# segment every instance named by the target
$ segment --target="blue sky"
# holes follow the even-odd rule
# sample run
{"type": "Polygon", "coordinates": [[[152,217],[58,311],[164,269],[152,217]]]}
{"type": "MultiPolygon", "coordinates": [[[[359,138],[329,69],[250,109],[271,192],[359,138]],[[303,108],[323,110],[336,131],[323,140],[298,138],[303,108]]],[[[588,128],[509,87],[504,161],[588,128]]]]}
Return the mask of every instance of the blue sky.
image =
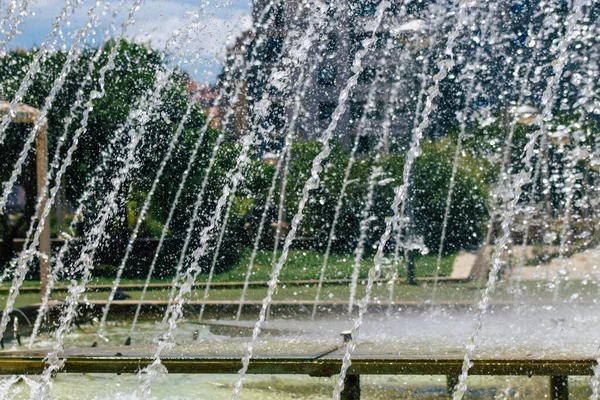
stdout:
{"type": "MultiPolygon", "coordinates": [[[[161,50],[174,31],[179,30],[191,21],[194,23],[189,40],[181,47],[186,59],[195,60],[183,68],[192,74],[195,67],[200,70],[193,76],[199,81],[213,81],[221,66],[220,62],[226,44],[251,25],[249,0],[145,0],[135,15],[135,23],[129,27],[126,35],[129,39],[149,43],[152,47],[161,50]],[[206,3],[203,12],[198,14],[202,2],[206,3]],[[200,64],[196,64],[196,56],[200,57],[200,64]],[[196,18],[189,12],[196,12],[196,18]]],[[[51,30],[52,24],[67,0],[31,0],[30,14],[20,27],[21,33],[14,38],[10,44],[10,48],[18,47],[28,49],[41,44],[51,30]]],[[[120,30],[120,25],[135,0],[99,0],[95,13],[98,17],[98,25],[90,39],[97,42],[109,35],[114,36],[114,32],[120,30]],[[112,14],[118,7],[123,2],[123,8],[111,29],[112,14]]],[[[69,25],[62,28],[62,34],[57,43],[57,47],[67,49],[72,42],[72,37],[78,29],[85,25],[88,18],[88,11],[94,4],[95,0],[78,0],[82,3],[68,19],[69,25]]],[[[178,50],[170,48],[171,54],[178,50]]],[[[2,1],[3,7],[8,1],[2,1]]]]}

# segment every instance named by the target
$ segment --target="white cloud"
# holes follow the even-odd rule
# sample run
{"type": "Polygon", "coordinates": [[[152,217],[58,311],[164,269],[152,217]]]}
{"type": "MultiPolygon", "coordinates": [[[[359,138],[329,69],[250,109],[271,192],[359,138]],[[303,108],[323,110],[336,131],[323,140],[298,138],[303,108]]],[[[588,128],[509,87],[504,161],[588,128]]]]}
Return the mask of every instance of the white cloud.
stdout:
{"type": "Polygon", "coordinates": [[[187,27],[190,33],[183,49],[188,53],[199,53],[203,56],[218,56],[223,55],[227,44],[231,43],[232,39],[251,26],[251,18],[248,12],[237,11],[229,16],[229,18],[218,17],[214,15],[207,15],[190,21],[190,18],[185,18],[174,16],[158,19],[142,20],[133,27],[129,37],[151,43],[156,48],[162,48],[175,31],[181,31],[187,27]]]}
{"type": "MultiPolygon", "coordinates": [[[[251,26],[250,10],[244,0],[232,0],[229,7],[223,7],[217,2],[211,2],[200,16],[192,19],[193,11],[197,14],[201,0],[146,0],[134,16],[135,23],[129,27],[126,34],[127,38],[151,44],[155,49],[162,50],[169,39],[175,31],[179,31],[192,21],[191,33],[181,48],[188,59],[193,57],[202,59],[205,65],[221,58],[228,42],[251,26]]],[[[29,48],[35,45],[40,45],[50,31],[52,23],[65,3],[65,0],[36,0],[31,7],[35,14],[24,21],[23,32],[15,41],[14,46],[29,48]]],[[[96,10],[96,14],[100,19],[100,26],[94,30],[94,43],[103,41],[107,34],[116,35],[120,30],[120,25],[125,19],[134,0],[126,0],[117,18],[113,21],[113,13],[121,1],[114,0],[109,2],[111,9],[106,9],[106,2],[102,2],[96,10]]],[[[68,26],[64,26],[64,41],[62,47],[70,45],[70,36],[84,25],[88,18],[87,12],[93,3],[85,0],[77,11],[70,17],[68,26]]],[[[168,48],[169,53],[179,53],[178,49],[168,48]]],[[[215,66],[208,66],[211,72],[215,72],[215,66]]]]}

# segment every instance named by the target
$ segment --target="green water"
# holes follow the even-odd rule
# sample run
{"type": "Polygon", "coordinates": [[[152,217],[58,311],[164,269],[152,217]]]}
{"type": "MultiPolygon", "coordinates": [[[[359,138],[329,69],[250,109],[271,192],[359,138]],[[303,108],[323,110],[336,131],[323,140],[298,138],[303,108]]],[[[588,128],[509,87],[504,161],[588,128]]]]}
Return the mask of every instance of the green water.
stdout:
{"type": "MultiPolygon", "coordinates": [[[[247,376],[240,398],[249,400],[270,399],[282,400],[295,399],[322,400],[331,399],[335,378],[319,378],[303,376],[277,375],[261,376],[247,376]]],[[[139,383],[138,378],[133,375],[79,374],[60,374],[56,377],[52,390],[52,397],[56,399],[72,400],[89,399],[126,399],[131,398],[139,383]]],[[[411,399],[446,399],[450,398],[445,392],[445,376],[362,376],[361,381],[361,400],[411,399]]],[[[155,399],[204,399],[211,400],[230,399],[236,379],[235,375],[191,375],[181,374],[158,379],[153,386],[152,394],[155,399]]],[[[541,399],[548,398],[548,379],[544,377],[469,377],[468,382],[469,386],[468,399],[541,399]]],[[[570,399],[588,399],[591,393],[588,378],[571,378],[569,383],[570,387],[570,399]]],[[[11,387],[11,394],[15,394],[14,399],[29,399],[29,388],[26,382],[22,381],[11,387]]],[[[7,382],[3,379],[0,384],[7,382]]]]}

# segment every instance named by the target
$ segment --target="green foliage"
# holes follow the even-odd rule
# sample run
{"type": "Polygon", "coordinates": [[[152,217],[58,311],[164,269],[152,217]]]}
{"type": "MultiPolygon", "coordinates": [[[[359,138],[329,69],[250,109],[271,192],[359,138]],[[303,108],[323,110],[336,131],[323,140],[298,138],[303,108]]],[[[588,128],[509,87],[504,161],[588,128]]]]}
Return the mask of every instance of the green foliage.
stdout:
{"type": "MultiPolygon", "coordinates": [[[[127,222],[129,231],[133,231],[138,220],[141,206],[144,202],[148,195],[148,193],[141,191],[136,191],[131,194],[127,202],[127,222]]],[[[148,212],[140,225],[138,237],[160,237],[163,226],[153,214],[155,207],[148,212]]]]}
{"type": "MultiPolygon", "coordinates": [[[[304,218],[300,227],[299,236],[305,238],[310,238],[311,247],[323,250],[327,243],[335,209],[344,178],[344,172],[349,156],[349,151],[341,147],[339,143],[335,143],[332,149],[331,154],[323,164],[323,171],[321,175],[321,183],[318,188],[312,191],[309,201],[304,211],[304,218]]],[[[289,222],[297,209],[303,187],[310,174],[313,159],[322,150],[322,145],[317,142],[297,143],[292,150],[292,160],[290,164],[288,182],[288,189],[285,207],[289,222]]],[[[344,213],[340,218],[339,226],[354,225],[349,219],[354,219],[352,215],[344,213]]],[[[348,179],[356,179],[354,175],[348,179]]]]}
{"type": "MultiPolygon", "coordinates": [[[[482,178],[490,185],[494,184],[497,180],[503,162],[506,162],[505,168],[511,167],[513,172],[517,172],[522,168],[521,161],[524,149],[534,128],[529,125],[518,123],[511,128],[509,125],[509,121],[507,116],[502,116],[494,119],[492,123],[488,125],[482,125],[476,119],[473,123],[473,126],[466,130],[463,140],[463,145],[464,153],[471,157],[472,160],[496,160],[492,163],[488,163],[483,171],[482,178]],[[510,146],[507,146],[509,139],[512,128],[512,138],[510,141],[510,146]]],[[[458,130],[451,130],[448,135],[453,142],[457,142],[458,130]]]]}
{"type": "MultiPolygon", "coordinates": [[[[537,170],[538,180],[523,186],[520,201],[521,205],[530,204],[534,205],[535,210],[533,215],[529,215],[529,242],[541,243],[545,233],[559,233],[560,229],[552,229],[553,225],[562,226],[567,196],[572,196],[570,216],[571,222],[571,233],[575,232],[574,227],[580,227],[590,235],[597,230],[592,211],[593,207],[589,191],[600,179],[597,169],[598,138],[599,134],[597,121],[592,115],[583,115],[578,112],[567,112],[561,111],[544,122],[544,132],[540,132],[530,161],[533,175],[537,170]],[[564,187],[570,179],[574,179],[569,190],[564,187]]],[[[525,166],[523,162],[526,147],[532,135],[539,128],[531,123],[533,118],[525,118],[515,121],[515,117],[505,112],[495,118],[490,125],[484,126],[476,122],[467,130],[463,144],[465,153],[475,159],[489,160],[483,166],[483,180],[491,187],[502,181],[509,183],[505,177],[500,177],[500,170],[515,177],[525,166]]],[[[523,223],[518,219],[525,217],[518,215],[512,239],[516,243],[521,243],[524,236],[523,223]]],[[[502,195],[498,196],[491,196],[488,200],[492,209],[502,209],[502,195]]],[[[455,141],[458,132],[454,131],[448,135],[455,141]]],[[[590,244],[588,239],[581,242],[590,244]]],[[[578,240],[573,237],[569,241],[578,240]]]]}
{"type": "MultiPolygon", "coordinates": [[[[89,202],[79,233],[87,231],[95,219],[104,195],[110,189],[128,138],[127,134],[111,148],[109,144],[139,99],[154,87],[156,77],[167,70],[160,55],[144,46],[121,41],[104,43],[91,80],[84,88],[84,98],[88,98],[92,90],[99,90],[98,74],[113,46],[119,47],[114,70],[107,74],[105,83],[106,95],[95,101],[88,128],[66,173],[65,184],[67,201],[74,205],[92,176],[99,177],[99,188],[89,202]],[[105,170],[96,170],[97,164],[105,152],[112,152],[115,163],[105,170]]],[[[221,133],[213,129],[203,130],[206,119],[203,109],[193,106],[170,162],[166,167],[140,231],[139,238],[156,238],[160,235],[196,142],[202,140],[198,154],[187,179],[167,235],[170,244],[159,261],[165,271],[179,259],[180,245],[188,234],[187,229],[199,192],[204,193],[189,249],[195,249],[237,162],[240,145],[226,139],[217,154],[209,177],[205,177],[214,144],[221,133]]],[[[491,125],[483,126],[476,122],[467,130],[458,167],[446,233],[445,250],[451,252],[464,248],[473,248],[480,243],[486,219],[490,187],[497,181],[507,138],[507,117],[499,117],[491,125]]],[[[109,266],[114,263],[101,258],[120,254],[135,224],[163,157],[187,107],[186,76],[180,71],[174,71],[160,95],[160,103],[149,118],[144,138],[136,153],[135,178],[125,183],[119,196],[122,200],[107,231],[112,240],[99,250],[99,261],[109,266]]],[[[394,188],[402,184],[404,152],[379,155],[378,160],[373,153],[359,156],[351,169],[332,248],[336,254],[351,254],[356,245],[371,172],[375,166],[380,166],[385,174],[377,180],[388,183],[376,185],[366,248],[371,253],[377,245],[391,211],[394,188]]],[[[452,129],[444,138],[425,142],[414,166],[411,194],[415,232],[424,238],[426,244],[434,253],[439,245],[458,132],[452,129]]],[[[242,254],[243,247],[253,244],[275,168],[259,159],[258,152],[242,172],[243,179],[234,199],[216,267],[217,273],[231,268],[242,254]]],[[[323,163],[320,186],[311,192],[294,246],[321,253],[326,246],[351,151],[338,143],[333,143],[331,153],[323,163]]],[[[97,49],[89,49],[84,52],[73,67],[49,114],[49,154],[53,154],[78,88],[97,49]]],[[[303,186],[309,177],[313,159],[322,149],[321,142],[298,142],[292,148],[283,221],[289,226],[298,206],[303,186]]],[[[49,55],[23,101],[41,109],[66,57],[63,52],[49,55]]],[[[1,96],[11,100],[33,57],[31,52],[15,51],[0,60],[1,96]]],[[[0,179],[7,180],[27,132],[22,126],[10,126],[6,144],[1,147],[0,179]]],[[[13,234],[23,235],[32,212],[35,195],[35,175],[31,156],[18,183],[25,189],[28,202],[20,217],[20,226],[12,225],[13,234]]],[[[520,124],[515,127],[507,163],[515,174],[521,169],[522,150],[534,128],[520,124]]],[[[260,249],[272,249],[278,205],[273,204],[268,215],[260,249]]],[[[549,155],[560,176],[567,145],[550,142],[549,155]]],[[[560,125],[574,126],[574,116],[557,116],[548,127],[552,137],[560,125]]],[[[80,109],[69,127],[67,144],[82,121],[80,109]]],[[[557,186],[551,193],[552,204],[559,204],[564,197],[557,186]]],[[[146,254],[131,262],[136,268],[146,264],[152,259],[146,254]]],[[[209,252],[201,261],[204,271],[211,266],[213,253],[209,252]]],[[[595,128],[581,137],[581,143],[594,142],[595,128]]],[[[280,196],[278,184],[273,197],[274,204],[280,196]]],[[[152,246],[141,247],[140,253],[153,251],[152,246]]],[[[217,235],[213,230],[210,246],[214,247],[217,235]]]]}
{"type": "MultiPolygon", "coordinates": [[[[394,195],[394,187],[401,185],[404,162],[402,154],[381,154],[378,161],[372,153],[357,158],[350,172],[348,186],[343,200],[332,248],[336,252],[350,254],[357,244],[360,224],[368,190],[368,180],[374,166],[382,167],[383,175],[376,179],[384,184],[375,184],[374,201],[370,214],[371,220],[366,247],[367,254],[375,249],[385,226],[385,219],[392,215],[391,206],[394,195]]],[[[415,229],[417,234],[423,236],[426,245],[433,250],[438,249],[449,185],[455,146],[448,137],[436,142],[431,141],[424,144],[422,154],[417,160],[414,170],[413,196],[415,229]]],[[[465,153],[461,158],[455,181],[454,194],[449,216],[445,246],[446,251],[454,251],[464,248],[472,248],[481,241],[484,223],[487,218],[486,201],[488,195],[487,174],[489,169],[488,165],[465,153]]],[[[298,234],[298,239],[294,246],[323,251],[327,243],[350,154],[349,150],[335,143],[330,155],[323,164],[320,186],[312,191],[298,234]]],[[[294,144],[288,178],[285,208],[285,221],[289,224],[297,208],[303,186],[309,176],[312,161],[321,149],[321,144],[315,141],[294,144]]]]}
{"type": "MultiPolygon", "coordinates": [[[[439,246],[451,177],[453,160],[456,147],[448,137],[435,142],[429,141],[423,144],[421,156],[417,158],[414,171],[414,186],[413,193],[414,215],[417,232],[422,235],[428,248],[437,250],[439,246]]],[[[486,207],[486,202],[488,195],[485,182],[486,164],[475,159],[465,152],[459,159],[448,220],[444,247],[444,251],[456,251],[462,249],[473,249],[481,242],[484,223],[487,219],[488,213],[486,207]]]]}
{"type": "MultiPolygon", "coordinates": [[[[112,181],[122,164],[125,146],[129,139],[127,129],[121,139],[114,140],[115,133],[120,129],[142,96],[151,96],[157,75],[167,79],[154,112],[150,113],[143,138],[136,150],[133,178],[123,183],[121,192],[117,195],[121,200],[106,230],[108,239],[97,252],[96,259],[101,264],[113,264],[122,251],[134,226],[161,162],[187,108],[189,94],[186,89],[187,77],[183,72],[177,70],[167,76],[164,62],[159,54],[145,46],[124,41],[110,41],[95,49],[86,49],[73,65],[48,115],[48,154],[52,157],[68,120],[69,112],[76,99],[75,95],[88,70],[88,65],[98,50],[100,56],[93,68],[92,78],[83,85],[83,99],[87,100],[93,90],[99,90],[99,71],[107,63],[109,52],[118,45],[115,68],[107,73],[104,83],[105,95],[94,100],[87,127],[63,179],[67,203],[76,204],[93,175],[98,183],[88,202],[76,236],[88,231],[94,222],[107,192],[112,191],[112,181]],[[108,168],[98,170],[98,164],[104,154],[111,154],[108,168]],[[111,148],[110,141],[116,140],[111,148]]],[[[196,141],[200,139],[206,119],[204,111],[197,106],[193,106],[171,160],[166,167],[139,233],[139,238],[156,237],[160,235],[181,178],[196,141]]],[[[218,132],[209,128],[202,137],[203,142],[178,205],[167,237],[174,243],[184,236],[190,213],[218,132]]],[[[3,219],[2,234],[9,239],[23,235],[32,214],[35,201],[35,173],[33,151],[29,157],[18,183],[26,192],[26,208],[19,213],[14,212],[3,219]],[[18,224],[11,223],[17,217],[18,224]]],[[[1,98],[11,101],[27,71],[35,50],[31,52],[18,50],[0,59],[1,98]]],[[[66,58],[66,53],[56,52],[48,56],[24,98],[24,103],[41,109],[66,58]]],[[[0,176],[2,181],[7,181],[31,125],[10,126],[6,143],[0,150],[3,155],[0,176]]],[[[209,185],[202,215],[208,216],[225,176],[235,159],[235,149],[226,145],[219,155],[218,164],[209,185]]],[[[67,139],[58,157],[63,160],[74,133],[81,126],[82,110],[75,110],[74,118],[68,126],[67,139]]],[[[172,261],[178,257],[175,250],[168,252],[158,262],[172,266],[172,261]]],[[[8,244],[2,251],[3,259],[8,261],[13,255],[8,244]]],[[[150,262],[152,258],[138,257],[140,263],[150,262]]],[[[58,234],[56,227],[51,227],[54,235],[58,234]]]]}

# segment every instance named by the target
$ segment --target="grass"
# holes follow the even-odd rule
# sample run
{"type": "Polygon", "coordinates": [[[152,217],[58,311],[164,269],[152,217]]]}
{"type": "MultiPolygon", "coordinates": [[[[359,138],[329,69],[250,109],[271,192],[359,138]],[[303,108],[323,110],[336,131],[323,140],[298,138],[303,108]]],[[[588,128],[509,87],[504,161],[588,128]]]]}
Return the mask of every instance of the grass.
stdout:
{"type": "MultiPolygon", "coordinates": [[[[290,250],[287,262],[280,275],[280,281],[303,280],[319,280],[325,254],[308,250],[290,250]]],[[[352,254],[347,255],[331,254],[325,272],[325,279],[341,279],[350,278],[352,274],[354,258],[352,254]]],[[[251,256],[251,249],[246,249],[232,269],[214,276],[213,282],[244,282],[251,256]]],[[[250,281],[266,281],[270,280],[272,251],[259,251],[255,258],[250,281]]],[[[297,287],[288,287],[280,286],[276,297],[281,300],[307,300],[314,299],[316,289],[311,285],[297,287]]],[[[416,256],[415,263],[417,277],[434,277],[437,259],[437,255],[416,256]]],[[[397,291],[397,300],[407,299],[424,300],[428,298],[430,290],[418,286],[397,291]]],[[[348,285],[325,287],[321,298],[340,300],[348,298],[348,285]]],[[[212,288],[210,294],[210,299],[229,300],[238,300],[241,293],[240,289],[220,289],[212,288]]],[[[18,296],[16,306],[19,307],[39,302],[39,293],[23,292],[18,296]]],[[[439,276],[451,275],[455,254],[442,257],[439,276]]],[[[359,278],[364,279],[373,265],[373,256],[367,256],[360,265],[359,278]]],[[[247,298],[251,300],[263,300],[265,288],[250,288],[247,298]]],[[[93,285],[111,285],[115,279],[111,277],[94,277],[89,283],[93,285]]],[[[147,299],[163,300],[167,298],[168,291],[149,291],[147,299]]],[[[86,292],[87,299],[107,299],[108,292],[86,292]]],[[[379,285],[375,289],[376,295],[387,299],[387,286],[379,285]]],[[[121,279],[121,284],[144,284],[145,279],[121,279]]],[[[192,299],[197,300],[203,298],[203,289],[193,290],[192,299]]],[[[39,287],[39,280],[24,281],[23,287],[39,287]]],[[[171,284],[171,278],[166,279],[151,279],[152,283],[171,284]]],[[[65,292],[56,292],[51,296],[56,300],[63,300],[65,292]]],[[[139,298],[141,292],[136,290],[128,290],[133,299],[139,298]]],[[[406,271],[402,263],[398,271],[399,277],[405,277],[406,271]]],[[[207,274],[203,274],[198,278],[198,282],[207,281],[207,274]]],[[[390,268],[384,268],[381,276],[389,276],[390,268]]],[[[67,286],[70,282],[63,281],[55,283],[58,286],[67,286]]],[[[1,293],[0,304],[5,303],[6,293],[1,293]]],[[[455,293],[451,291],[449,297],[454,299],[455,293]]],[[[8,287],[11,283],[7,281],[3,286],[8,287]]]]}
{"type": "MultiPolygon", "coordinates": [[[[319,252],[308,250],[290,250],[286,263],[280,275],[280,281],[301,280],[318,280],[323,266],[324,254],[319,252]]],[[[330,254],[325,273],[325,279],[345,279],[352,277],[354,254],[330,254]]],[[[213,275],[213,282],[243,282],[249,266],[252,250],[247,247],[233,268],[220,274],[213,275]]],[[[272,255],[272,251],[258,251],[252,269],[250,281],[266,281],[270,280],[272,255]]],[[[417,256],[415,259],[416,277],[434,277],[438,255],[429,254],[417,256]]],[[[450,276],[456,254],[442,256],[439,276],[450,276]]],[[[359,273],[361,279],[367,278],[368,271],[373,265],[373,256],[366,256],[361,263],[359,273]]],[[[115,279],[111,277],[93,277],[90,283],[94,285],[111,285],[115,279]]],[[[124,284],[144,284],[146,279],[132,279],[122,278],[120,282],[124,284]]],[[[39,280],[24,281],[23,287],[39,287],[39,280]]],[[[171,284],[171,278],[161,279],[153,278],[150,283],[159,283],[171,284]]],[[[404,264],[399,264],[398,277],[406,277],[406,270],[404,264]]],[[[197,280],[202,282],[207,280],[209,274],[201,274],[197,280]]],[[[383,277],[390,272],[390,268],[384,268],[382,273],[383,277]]],[[[57,285],[69,285],[67,281],[57,282],[57,285]]],[[[281,255],[281,250],[277,254],[278,259],[281,255]]]]}
{"type": "MultiPolygon", "coordinates": [[[[291,250],[286,263],[279,277],[281,281],[294,280],[315,280],[319,278],[323,264],[324,257],[323,253],[307,250],[291,250]]],[[[352,277],[354,254],[330,254],[325,273],[325,279],[340,279],[352,277]]],[[[240,259],[232,269],[221,274],[215,275],[213,279],[217,282],[235,282],[244,281],[251,258],[251,249],[246,249],[240,259]]],[[[268,251],[259,251],[255,258],[250,281],[265,281],[270,279],[271,270],[272,252],[268,251]]],[[[437,255],[432,255],[417,256],[415,260],[416,276],[421,277],[433,277],[436,269],[437,255]]],[[[439,276],[448,276],[452,271],[452,266],[456,254],[452,254],[442,257],[439,276]]],[[[366,278],[369,270],[373,265],[373,256],[366,256],[361,263],[359,273],[359,278],[366,278]]],[[[406,271],[403,264],[401,264],[398,273],[400,277],[406,277],[406,271]]],[[[201,275],[200,280],[206,280],[207,275],[201,275]]],[[[282,254],[278,251],[277,258],[282,254]]]]}
{"type": "MultiPolygon", "coordinates": [[[[537,281],[523,281],[521,284],[522,294],[517,297],[513,290],[513,284],[509,282],[499,282],[491,301],[510,302],[514,301],[552,303],[554,299],[554,290],[551,282],[537,281]]],[[[467,282],[439,282],[435,298],[438,302],[470,302],[474,304],[481,300],[481,288],[475,280],[467,282]]],[[[596,283],[584,283],[580,281],[568,281],[561,284],[558,301],[572,304],[592,302],[596,300],[599,287],[596,283]]],[[[394,302],[428,302],[433,296],[433,282],[422,282],[417,285],[408,285],[404,283],[397,283],[394,287],[393,298],[394,302]]],[[[317,290],[317,284],[291,285],[279,284],[274,297],[275,301],[291,301],[314,300],[317,290]]],[[[325,284],[322,289],[319,299],[344,302],[348,301],[350,291],[348,284],[335,285],[325,284]]],[[[219,300],[236,301],[240,299],[242,287],[227,288],[219,287],[211,287],[208,300],[219,300]]],[[[385,305],[389,298],[389,286],[385,283],[377,283],[373,288],[371,300],[385,305]]],[[[16,307],[39,303],[40,295],[36,292],[22,292],[17,298],[16,307]]],[[[261,285],[260,287],[249,287],[246,296],[247,300],[261,301],[265,296],[267,288],[261,285]]],[[[146,300],[168,300],[169,289],[148,291],[146,295],[146,300]]],[[[81,297],[90,300],[106,300],[108,292],[87,291],[81,297]]],[[[204,297],[204,288],[195,288],[188,298],[193,301],[201,301],[204,297]]],[[[54,292],[51,297],[55,300],[62,300],[66,297],[66,292],[54,292]]],[[[357,289],[357,299],[361,299],[365,292],[365,284],[360,284],[357,289]]],[[[127,290],[133,300],[140,298],[141,290],[127,290]]],[[[4,307],[5,300],[7,296],[7,292],[0,294],[0,307],[4,307]]]]}

